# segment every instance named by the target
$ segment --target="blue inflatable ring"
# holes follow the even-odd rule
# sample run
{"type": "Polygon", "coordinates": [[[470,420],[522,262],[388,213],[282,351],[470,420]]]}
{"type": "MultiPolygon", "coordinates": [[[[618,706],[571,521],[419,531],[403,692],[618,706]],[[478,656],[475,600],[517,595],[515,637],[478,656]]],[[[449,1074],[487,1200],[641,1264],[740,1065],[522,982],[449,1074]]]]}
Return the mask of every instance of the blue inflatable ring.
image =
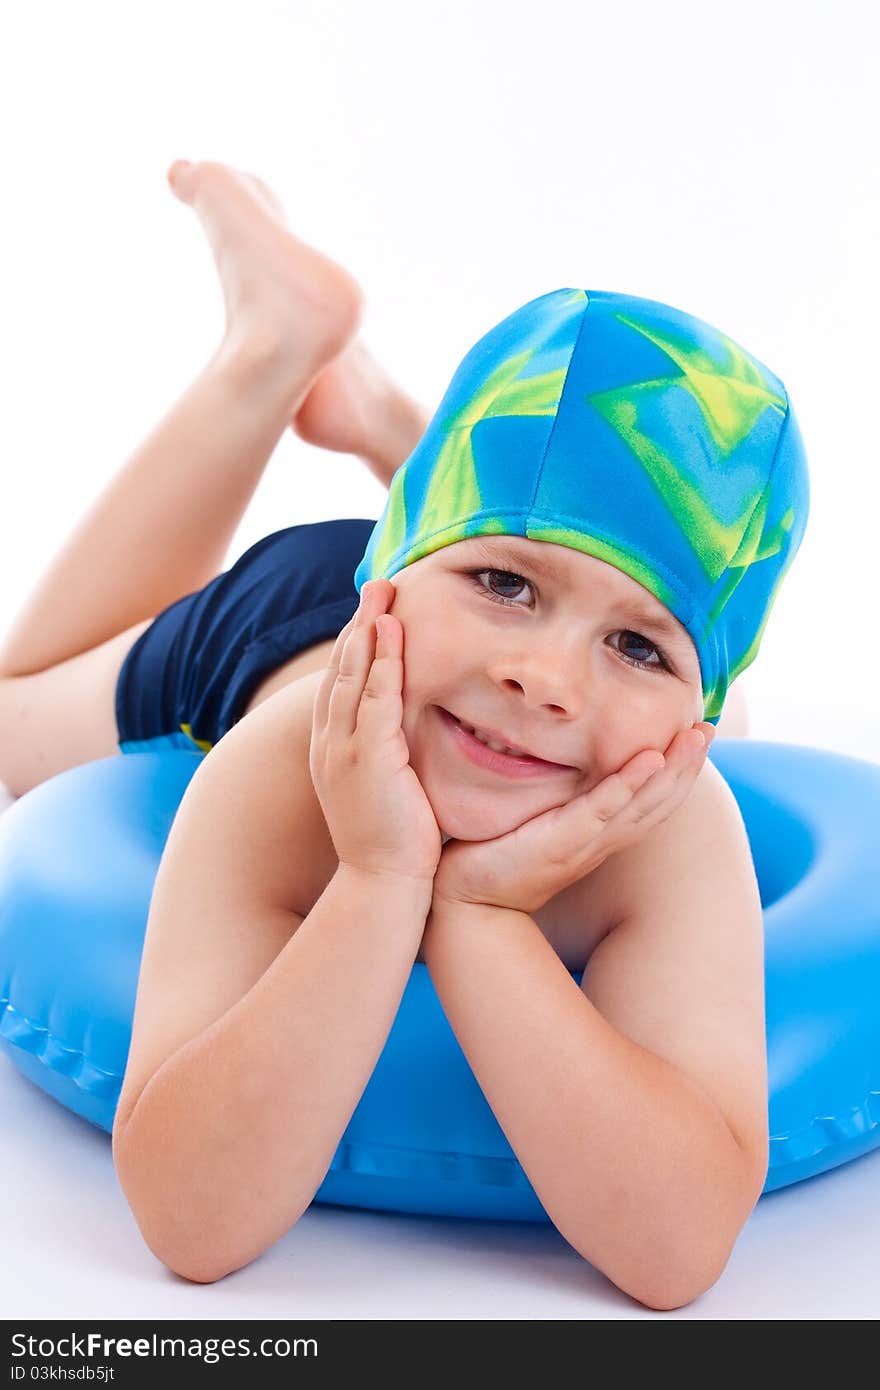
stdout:
{"type": "MultiPolygon", "coordinates": [[[[721,738],[710,755],[735,794],[748,832],[764,908],[770,1145],[766,1192],[829,1170],[880,1145],[880,897],[875,886],[880,836],[880,766],[808,747],[721,738]]],[[[0,817],[0,1045],[21,1072],[59,1102],[110,1133],[128,1054],[140,961],[155,874],[177,807],[202,755],[177,748],[104,759],[72,769],[31,790],[0,817]]],[[[383,1051],[315,1198],[317,1202],[412,1213],[535,1221],[549,1220],[481,1091],[444,1015],[426,966],[416,961],[383,1051]]]]}

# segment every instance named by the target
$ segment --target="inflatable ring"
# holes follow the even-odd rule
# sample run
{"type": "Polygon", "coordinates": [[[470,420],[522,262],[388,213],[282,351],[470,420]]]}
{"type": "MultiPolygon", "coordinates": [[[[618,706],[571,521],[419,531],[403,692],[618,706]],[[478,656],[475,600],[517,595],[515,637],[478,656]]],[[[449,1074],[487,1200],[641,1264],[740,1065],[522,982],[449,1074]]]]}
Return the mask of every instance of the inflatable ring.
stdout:
{"type": "MultiPolygon", "coordinates": [[[[710,754],[736,796],[749,836],[764,909],[770,1146],[765,1192],[814,1176],[860,1156],[880,1144],[880,912],[875,876],[880,837],[880,766],[807,747],[722,738],[710,754]]],[[[177,807],[202,755],[170,748],[86,763],[37,786],[0,817],[0,1045],[20,1071],[60,1103],[110,1133],[127,1060],[140,962],[154,877],[177,807]]],[[[549,1220],[483,1095],[442,1010],[425,964],[415,962],[389,1037],[314,1200],[325,1203],[424,1214],[536,1221],[549,1220]]]]}

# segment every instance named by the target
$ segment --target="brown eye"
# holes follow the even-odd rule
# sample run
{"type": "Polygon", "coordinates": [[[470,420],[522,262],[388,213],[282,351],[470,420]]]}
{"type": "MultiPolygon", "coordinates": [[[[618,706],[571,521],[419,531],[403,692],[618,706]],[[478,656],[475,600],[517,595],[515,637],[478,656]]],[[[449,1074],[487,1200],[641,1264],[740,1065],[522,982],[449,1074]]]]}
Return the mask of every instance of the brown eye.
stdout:
{"type": "Polygon", "coordinates": [[[648,649],[658,657],[657,661],[652,661],[626,654],[620,647],[615,648],[625,661],[638,669],[670,670],[660,649],[650,640],[631,630],[622,630],[618,635],[623,639],[636,639],[628,645],[632,648],[648,649]]]}
{"type": "MultiPolygon", "coordinates": [[[[527,606],[513,598],[496,593],[496,589],[521,589],[524,585],[534,592],[533,582],[515,572],[493,569],[483,569],[468,572],[468,576],[482,594],[494,602],[510,606],[527,606]],[[483,575],[489,576],[488,584],[483,582],[483,575]]],[[[625,662],[636,669],[672,674],[672,669],[662,650],[655,643],[633,630],[625,629],[613,635],[623,638],[630,650],[653,653],[654,659],[647,659],[643,656],[630,654],[616,645],[615,649],[625,662]]]]}
{"type": "Polygon", "coordinates": [[[525,585],[532,589],[531,582],[519,574],[502,570],[485,569],[470,572],[470,576],[480,591],[493,601],[511,606],[527,606],[509,597],[503,597],[495,591],[493,586],[497,583],[500,588],[521,588],[525,585]],[[481,578],[484,574],[490,576],[490,587],[483,583],[481,578]]]}

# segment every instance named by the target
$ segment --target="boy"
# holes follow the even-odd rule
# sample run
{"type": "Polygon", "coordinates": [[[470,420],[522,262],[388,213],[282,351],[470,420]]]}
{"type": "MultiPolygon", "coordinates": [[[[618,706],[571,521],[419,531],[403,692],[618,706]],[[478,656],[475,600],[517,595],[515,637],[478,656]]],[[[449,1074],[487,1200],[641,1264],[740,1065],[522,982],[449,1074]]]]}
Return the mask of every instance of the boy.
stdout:
{"type": "MultiPolygon", "coordinates": [[[[2,653],[2,776],[16,794],[63,767],[172,736],[209,751],[183,798],[157,877],[140,976],[132,1044],[112,1141],[119,1178],[146,1241],[163,1262],[190,1278],[209,1282],[248,1262],[291,1227],[312,1199],[382,1048],[414,960],[424,960],[474,1072],[551,1218],[577,1251],[649,1307],[678,1307],[716,1280],[763,1185],[767,1156],[761,912],[749,847],[734,798],[691,731],[694,720],[719,718],[733,659],[745,666],[758,646],[751,625],[698,627],[686,601],[660,600],[633,546],[650,531],[640,521],[610,563],[582,520],[561,539],[539,540],[490,514],[482,532],[458,526],[481,515],[457,490],[467,471],[458,454],[498,411],[450,426],[450,392],[430,426],[353,343],[362,298],[346,273],[291,236],[266,186],[219,166],[175,164],[171,186],[203,217],[225,289],[228,331],[213,361],[97,505],[21,616],[2,653]],[[290,419],[306,439],[360,454],[392,485],[383,519],[279,531],[212,580],[275,441],[290,419]],[[413,532],[404,474],[424,501],[413,532]],[[301,573],[285,557],[321,538],[301,573]],[[565,968],[587,967],[579,990],[565,968]]],[[[587,296],[570,290],[533,313],[558,314],[527,378],[511,369],[512,417],[551,431],[532,440],[552,463],[553,430],[567,467],[557,356],[564,339],[573,364],[587,296]]],[[[761,422],[775,411],[773,391],[750,360],[724,387],[761,422]]],[[[705,362],[687,363],[713,424],[730,432],[732,414],[705,362]]],[[[501,451],[497,485],[515,484],[515,450],[501,451]]],[[[605,421],[631,430],[630,402],[611,402],[605,421]]],[[[473,387],[482,360],[471,353],[459,370],[473,387]]],[[[760,559],[761,536],[739,535],[760,559]]]]}

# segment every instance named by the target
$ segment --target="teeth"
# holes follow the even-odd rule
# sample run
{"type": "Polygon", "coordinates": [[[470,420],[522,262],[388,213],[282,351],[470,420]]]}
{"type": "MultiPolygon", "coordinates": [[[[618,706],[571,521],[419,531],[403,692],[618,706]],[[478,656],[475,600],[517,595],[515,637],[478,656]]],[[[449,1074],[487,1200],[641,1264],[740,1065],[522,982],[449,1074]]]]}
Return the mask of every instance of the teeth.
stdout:
{"type": "Polygon", "coordinates": [[[491,739],[463,721],[459,721],[462,728],[482,743],[494,751],[512,756],[529,757],[530,755],[501,743],[497,740],[491,739]]]}

